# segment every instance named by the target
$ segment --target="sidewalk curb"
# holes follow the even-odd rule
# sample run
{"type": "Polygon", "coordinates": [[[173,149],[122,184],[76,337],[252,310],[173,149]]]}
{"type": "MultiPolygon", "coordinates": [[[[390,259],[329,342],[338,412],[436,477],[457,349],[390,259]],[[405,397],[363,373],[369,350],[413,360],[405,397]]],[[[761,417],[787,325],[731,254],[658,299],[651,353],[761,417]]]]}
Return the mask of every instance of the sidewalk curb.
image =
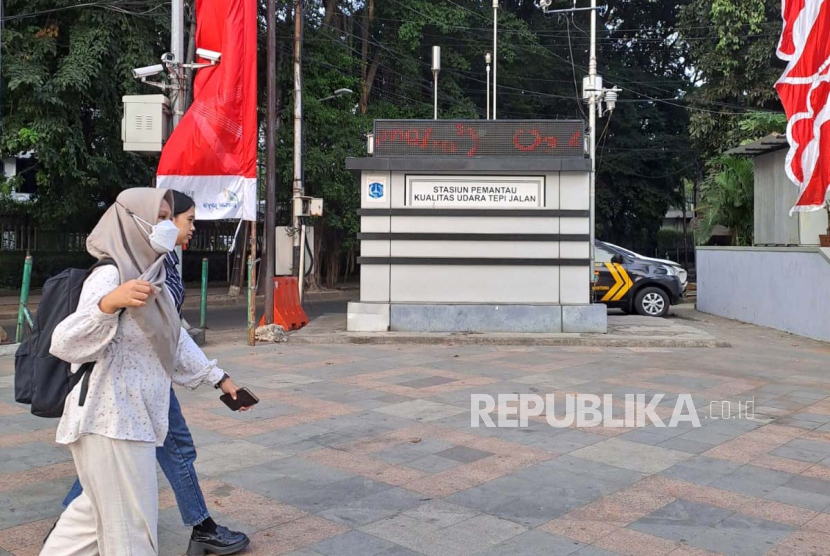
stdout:
{"type": "Polygon", "coordinates": [[[342,333],[313,335],[289,334],[287,343],[297,345],[343,345],[350,344],[373,345],[444,345],[537,346],[562,347],[622,347],[645,348],[732,348],[731,344],[725,341],[714,339],[689,339],[642,337],[577,336],[557,337],[539,335],[511,336],[483,334],[462,335],[390,333],[373,334],[351,333],[342,333]]]}

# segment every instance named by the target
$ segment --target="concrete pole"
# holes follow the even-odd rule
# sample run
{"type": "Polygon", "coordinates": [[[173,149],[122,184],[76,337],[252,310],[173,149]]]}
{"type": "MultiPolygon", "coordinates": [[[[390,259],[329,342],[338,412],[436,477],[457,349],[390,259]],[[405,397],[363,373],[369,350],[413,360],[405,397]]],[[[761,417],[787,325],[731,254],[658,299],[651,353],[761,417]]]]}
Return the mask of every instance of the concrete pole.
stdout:
{"type": "Polygon", "coordinates": [[[597,23],[597,0],[591,0],[589,72],[589,134],[590,138],[589,151],[591,166],[589,185],[589,226],[590,240],[589,247],[590,269],[589,279],[593,277],[594,268],[595,216],[596,155],[596,128],[598,96],[597,85],[596,29],[597,23]]]}
{"type": "MultiPolygon", "coordinates": [[[[303,26],[303,0],[294,0],[295,29],[294,34],[294,164],[293,199],[304,196],[302,145],[303,121],[302,98],[302,48],[303,26]]],[[[293,238],[293,245],[294,249],[293,258],[294,275],[303,280],[303,271],[299,269],[300,237],[299,231],[300,225],[300,216],[296,210],[296,203],[292,201],[292,227],[294,231],[293,238]]]]}
{"type": "MultiPolygon", "coordinates": [[[[171,44],[170,51],[175,56],[176,70],[176,88],[174,89],[173,106],[173,120],[172,124],[174,129],[179,123],[184,113],[186,97],[186,92],[184,89],[185,80],[182,65],[185,61],[184,40],[184,0],[171,0],[171,44]]],[[[179,262],[177,267],[180,277],[182,274],[182,268],[183,250],[180,245],[175,248],[179,262]]]]}
{"type": "Polygon", "coordinates": [[[492,4],[493,8],[493,120],[497,120],[497,22],[498,0],[493,0],[492,4]]]}
{"type": "Polygon", "coordinates": [[[181,119],[184,113],[185,93],[183,86],[183,80],[184,78],[182,65],[185,60],[184,41],[184,0],[172,0],[171,5],[171,52],[175,57],[175,63],[177,64],[176,75],[177,87],[175,91],[173,106],[173,127],[177,126],[181,119]]]}
{"type": "Polygon", "coordinates": [[[272,324],[274,320],[274,293],[275,257],[276,196],[275,139],[277,114],[276,103],[276,15],[275,0],[267,0],[266,16],[267,22],[267,70],[266,139],[266,203],[265,226],[265,245],[262,257],[265,263],[265,324],[272,324]]]}

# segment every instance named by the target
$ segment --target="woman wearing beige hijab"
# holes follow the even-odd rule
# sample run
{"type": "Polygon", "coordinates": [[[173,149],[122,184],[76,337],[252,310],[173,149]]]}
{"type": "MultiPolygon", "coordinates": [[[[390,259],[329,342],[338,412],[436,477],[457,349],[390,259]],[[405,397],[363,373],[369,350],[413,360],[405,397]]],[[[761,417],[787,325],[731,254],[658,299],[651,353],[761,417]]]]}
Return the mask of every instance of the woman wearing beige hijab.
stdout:
{"type": "Polygon", "coordinates": [[[170,381],[192,389],[201,384],[221,384],[222,390],[235,396],[236,387],[216,362],[208,360],[187,333],[181,331],[179,314],[165,286],[164,253],[173,247],[178,232],[172,222],[172,194],[164,189],[136,188],[122,192],[113,206],[109,208],[87,240],[87,250],[97,259],[112,259],[116,264],[96,268],[85,282],[77,310],[54,330],[50,352],[71,364],[74,372],[85,362],[96,362],[89,378],[86,399],[80,404],[80,384],[68,395],[57,432],[57,443],[69,445],[84,492],[67,507],[43,547],[41,556],[157,556],[158,491],[155,448],[162,445],[167,434],[170,381]]]}

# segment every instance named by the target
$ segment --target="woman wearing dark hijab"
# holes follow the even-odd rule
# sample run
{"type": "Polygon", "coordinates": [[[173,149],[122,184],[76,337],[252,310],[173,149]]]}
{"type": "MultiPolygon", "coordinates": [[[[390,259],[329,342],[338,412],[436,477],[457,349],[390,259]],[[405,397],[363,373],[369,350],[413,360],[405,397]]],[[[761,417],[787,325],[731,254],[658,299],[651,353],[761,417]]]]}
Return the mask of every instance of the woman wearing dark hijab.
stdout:
{"type": "Polygon", "coordinates": [[[88,237],[87,249],[96,259],[113,259],[115,264],[97,268],[84,283],[77,310],[56,327],[52,337],[51,354],[71,363],[74,372],[85,362],[96,362],[89,379],[85,405],[79,405],[79,387],[68,395],[55,440],[70,448],[83,491],[64,511],[41,550],[41,556],[157,556],[158,488],[156,469],[156,448],[163,446],[168,433],[171,381],[191,389],[201,384],[221,385],[222,391],[235,395],[236,387],[214,361],[208,360],[187,333],[182,332],[177,306],[166,286],[165,255],[174,248],[179,231],[172,222],[173,193],[161,189],[135,188],[122,192],[88,237]]]}
{"type": "MultiPolygon", "coordinates": [[[[183,523],[192,529],[191,537],[187,552],[188,556],[199,556],[209,553],[224,556],[238,553],[248,547],[250,540],[244,533],[232,531],[214,522],[207,508],[194,466],[197,454],[193,440],[175,393],[171,387],[168,420],[168,432],[163,446],[156,448],[156,458],[175,495],[183,523]]],[[[176,245],[183,245],[189,242],[195,229],[195,205],[193,199],[177,191],[173,191],[173,222],[178,230],[176,245]]],[[[184,285],[177,268],[178,258],[174,249],[163,256],[166,273],[165,285],[180,315],[185,293],[184,285]]],[[[76,481],[62,505],[67,508],[83,491],[80,481],[76,481]]]]}

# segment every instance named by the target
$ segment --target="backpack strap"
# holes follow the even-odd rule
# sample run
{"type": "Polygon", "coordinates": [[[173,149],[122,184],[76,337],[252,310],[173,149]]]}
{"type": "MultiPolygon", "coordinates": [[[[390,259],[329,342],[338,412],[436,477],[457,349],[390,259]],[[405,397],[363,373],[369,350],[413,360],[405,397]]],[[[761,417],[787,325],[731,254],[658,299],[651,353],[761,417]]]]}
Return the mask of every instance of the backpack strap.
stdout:
{"type": "Polygon", "coordinates": [[[89,362],[82,365],[77,372],[82,375],[82,380],[81,388],[79,396],[79,406],[84,406],[87,395],[88,394],[89,380],[92,370],[96,362],[89,362]]]}
{"type": "Polygon", "coordinates": [[[99,260],[88,269],[87,273],[87,277],[96,269],[104,266],[115,265],[117,266],[115,261],[111,258],[104,258],[99,260]]]}

